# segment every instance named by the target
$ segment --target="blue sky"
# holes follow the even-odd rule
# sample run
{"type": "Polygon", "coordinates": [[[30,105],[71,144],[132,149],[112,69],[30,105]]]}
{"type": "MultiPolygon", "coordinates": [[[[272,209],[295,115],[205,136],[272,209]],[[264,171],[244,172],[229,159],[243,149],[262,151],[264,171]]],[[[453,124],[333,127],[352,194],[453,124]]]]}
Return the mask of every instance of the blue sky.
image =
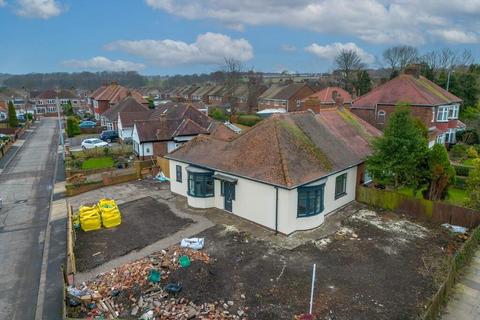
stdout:
{"type": "Polygon", "coordinates": [[[66,71],[137,70],[143,74],[165,74],[210,72],[218,69],[224,57],[232,57],[243,61],[247,67],[262,71],[276,71],[323,72],[331,69],[333,56],[342,48],[355,49],[367,64],[376,66],[384,48],[400,44],[416,45],[421,52],[447,47],[457,50],[470,49],[477,61],[480,54],[480,0],[355,0],[244,0],[23,0],[0,0],[0,28],[3,42],[0,51],[0,73],[16,73],[66,71]]]}

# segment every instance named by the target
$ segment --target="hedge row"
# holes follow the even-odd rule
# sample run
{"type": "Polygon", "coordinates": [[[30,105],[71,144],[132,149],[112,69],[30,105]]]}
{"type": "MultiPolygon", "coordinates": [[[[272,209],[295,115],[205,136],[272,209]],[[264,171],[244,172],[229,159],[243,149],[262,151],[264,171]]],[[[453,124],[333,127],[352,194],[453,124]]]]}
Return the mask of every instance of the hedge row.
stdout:
{"type": "Polygon", "coordinates": [[[459,165],[453,165],[454,168],[456,172],[456,175],[459,176],[467,177],[469,174],[471,167],[467,166],[459,165]]]}
{"type": "Polygon", "coordinates": [[[466,189],[466,181],[467,177],[457,175],[455,178],[454,186],[460,189],[466,189]]]}

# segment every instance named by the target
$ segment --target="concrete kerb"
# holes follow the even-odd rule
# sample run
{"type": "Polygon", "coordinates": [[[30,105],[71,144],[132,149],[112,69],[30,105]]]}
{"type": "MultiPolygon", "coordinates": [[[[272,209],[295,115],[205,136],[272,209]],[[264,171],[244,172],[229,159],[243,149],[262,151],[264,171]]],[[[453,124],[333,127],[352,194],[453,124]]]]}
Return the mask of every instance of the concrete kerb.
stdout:
{"type": "Polygon", "coordinates": [[[182,218],[192,219],[194,223],[188,227],[181,230],[172,235],[158,241],[143,248],[112,260],[97,267],[87,272],[79,273],[75,274],[75,283],[81,283],[93,279],[96,275],[107,272],[124,264],[140,259],[153,253],[180,243],[183,238],[189,237],[199,233],[215,225],[207,218],[201,216],[189,214],[179,209],[171,202],[167,201],[160,197],[153,197],[158,201],[168,205],[170,210],[178,216],[182,218]]]}

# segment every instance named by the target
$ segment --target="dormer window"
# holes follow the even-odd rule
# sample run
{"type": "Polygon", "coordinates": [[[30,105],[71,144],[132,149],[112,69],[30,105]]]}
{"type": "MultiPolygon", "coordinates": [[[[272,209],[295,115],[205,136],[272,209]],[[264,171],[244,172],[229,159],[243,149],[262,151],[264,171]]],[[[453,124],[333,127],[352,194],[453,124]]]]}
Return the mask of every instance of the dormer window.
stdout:
{"type": "Polygon", "coordinates": [[[381,124],[385,123],[386,113],[384,110],[379,110],[377,114],[377,119],[378,123],[382,123],[381,124]]]}

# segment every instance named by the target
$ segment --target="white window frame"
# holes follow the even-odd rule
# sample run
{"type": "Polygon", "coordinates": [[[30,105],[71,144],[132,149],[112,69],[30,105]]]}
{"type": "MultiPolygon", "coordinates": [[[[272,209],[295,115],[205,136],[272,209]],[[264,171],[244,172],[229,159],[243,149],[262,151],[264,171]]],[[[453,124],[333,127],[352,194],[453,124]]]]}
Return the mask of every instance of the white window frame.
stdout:
{"type": "Polygon", "coordinates": [[[384,124],[386,119],[386,112],[383,110],[379,110],[377,113],[377,119],[378,123],[384,124]]]}
{"type": "Polygon", "coordinates": [[[449,106],[439,106],[437,109],[437,114],[436,121],[439,122],[448,122],[449,116],[449,106]]]}
{"type": "Polygon", "coordinates": [[[296,107],[299,108],[301,107],[301,101],[302,100],[298,99],[296,101],[296,107]]]}
{"type": "Polygon", "coordinates": [[[458,119],[459,113],[459,105],[453,105],[450,107],[449,118],[450,119],[458,119]]]}

